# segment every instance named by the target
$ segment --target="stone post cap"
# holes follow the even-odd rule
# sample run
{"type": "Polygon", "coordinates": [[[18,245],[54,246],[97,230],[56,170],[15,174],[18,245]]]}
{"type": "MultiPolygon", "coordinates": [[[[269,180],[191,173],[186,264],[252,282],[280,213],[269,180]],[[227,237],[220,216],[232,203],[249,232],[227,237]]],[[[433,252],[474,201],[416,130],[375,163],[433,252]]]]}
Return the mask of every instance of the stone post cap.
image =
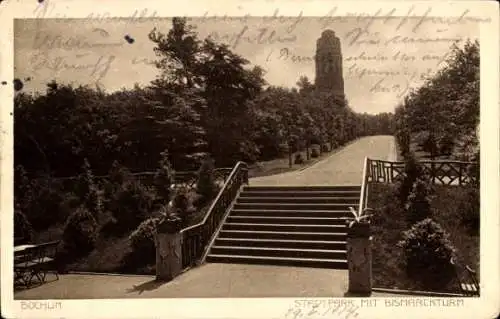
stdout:
{"type": "Polygon", "coordinates": [[[170,215],[172,216],[167,216],[158,224],[157,228],[157,232],[159,233],[163,233],[174,234],[179,232],[182,228],[182,221],[180,217],[175,215],[170,215]]]}
{"type": "Polygon", "coordinates": [[[347,222],[346,220],[347,226],[347,237],[350,238],[370,238],[371,236],[371,230],[370,223],[366,222],[357,222],[351,223],[353,224],[349,226],[349,225],[352,221],[348,220],[347,222]]]}

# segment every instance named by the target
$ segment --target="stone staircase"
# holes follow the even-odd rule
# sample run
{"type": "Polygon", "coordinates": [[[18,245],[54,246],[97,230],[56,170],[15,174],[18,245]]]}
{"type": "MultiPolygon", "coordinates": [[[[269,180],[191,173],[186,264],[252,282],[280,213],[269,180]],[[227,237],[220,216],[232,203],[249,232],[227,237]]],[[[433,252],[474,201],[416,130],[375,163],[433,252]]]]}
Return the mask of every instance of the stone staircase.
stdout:
{"type": "Polygon", "coordinates": [[[213,262],[281,265],[324,268],[347,269],[346,252],[346,228],[345,219],[350,216],[349,205],[358,209],[361,186],[252,186],[245,186],[236,201],[208,253],[206,261],[213,262]]]}

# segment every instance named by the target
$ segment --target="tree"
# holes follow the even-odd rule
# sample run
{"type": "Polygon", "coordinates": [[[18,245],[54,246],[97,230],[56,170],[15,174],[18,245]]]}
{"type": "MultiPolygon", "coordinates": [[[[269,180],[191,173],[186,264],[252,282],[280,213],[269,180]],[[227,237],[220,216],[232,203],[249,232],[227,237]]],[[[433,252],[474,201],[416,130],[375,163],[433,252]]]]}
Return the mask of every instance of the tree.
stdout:
{"type": "Polygon", "coordinates": [[[314,84],[312,84],[307,76],[300,76],[300,77],[297,83],[297,87],[299,88],[299,93],[301,94],[308,95],[314,92],[315,88],[314,84]]]}
{"type": "Polygon", "coordinates": [[[157,66],[161,72],[161,76],[154,82],[156,87],[164,89],[174,88],[177,92],[195,89],[194,93],[206,101],[206,108],[200,111],[203,126],[207,133],[208,149],[213,155],[217,163],[225,164],[229,162],[233,162],[242,156],[251,157],[249,153],[253,148],[246,139],[248,127],[245,120],[248,114],[248,102],[255,98],[260,91],[264,83],[262,69],[257,67],[248,70],[249,61],[231,51],[227,45],[217,43],[210,39],[199,41],[192,26],[187,25],[185,18],[173,18],[173,28],[165,35],[155,30],[150,33],[150,39],[156,44],[155,51],[160,58],[157,66]]]}
{"type": "Polygon", "coordinates": [[[408,151],[409,136],[420,137],[420,143],[424,150],[430,154],[431,159],[441,155],[447,155],[454,149],[456,145],[463,144],[464,136],[474,134],[479,122],[479,44],[468,40],[463,47],[453,46],[449,57],[446,62],[445,66],[419,88],[410,92],[405,98],[403,105],[396,109],[396,119],[398,143],[404,152],[408,151]]]}
{"type": "Polygon", "coordinates": [[[161,153],[161,158],[158,169],[156,171],[154,178],[156,190],[158,195],[162,198],[164,202],[169,202],[171,195],[171,187],[174,182],[174,171],[173,171],[169,161],[169,154],[167,149],[161,153]]]}

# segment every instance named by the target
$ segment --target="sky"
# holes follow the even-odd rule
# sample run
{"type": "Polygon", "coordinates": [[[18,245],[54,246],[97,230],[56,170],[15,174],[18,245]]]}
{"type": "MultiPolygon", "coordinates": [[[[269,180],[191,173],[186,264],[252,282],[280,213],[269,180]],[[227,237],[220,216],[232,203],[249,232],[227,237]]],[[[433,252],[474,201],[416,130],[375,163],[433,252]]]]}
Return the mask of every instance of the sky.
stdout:
{"type": "MultiPolygon", "coordinates": [[[[265,78],[269,85],[294,87],[300,76],[306,76],[314,82],[314,57],[317,40],[325,29],[333,30],[340,39],[343,58],[343,73],[346,97],[354,111],[372,113],[392,112],[410,88],[420,86],[426,77],[430,76],[442,66],[450,51],[450,46],[456,41],[460,46],[465,39],[479,39],[479,27],[475,22],[464,19],[459,23],[422,22],[417,18],[374,18],[334,17],[328,18],[299,16],[290,18],[254,17],[227,18],[210,16],[189,18],[188,23],[193,25],[200,39],[208,37],[227,44],[237,53],[249,60],[252,65],[259,65],[266,71],[265,78]]],[[[125,88],[131,88],[135,84],[146,85],[157,76],[158,71],[151,63],[155,58],[154,45],[148,38],[148,33],[154,28],[166,34],[171,27],[171,19],[165,18],[141,19],[26,19],[14,20],[14,57],[15,77],[23,80],[25,92],[44,92],[48,81],[55,80],[64,83],[99,86],[109,92],[125,88]]]]}

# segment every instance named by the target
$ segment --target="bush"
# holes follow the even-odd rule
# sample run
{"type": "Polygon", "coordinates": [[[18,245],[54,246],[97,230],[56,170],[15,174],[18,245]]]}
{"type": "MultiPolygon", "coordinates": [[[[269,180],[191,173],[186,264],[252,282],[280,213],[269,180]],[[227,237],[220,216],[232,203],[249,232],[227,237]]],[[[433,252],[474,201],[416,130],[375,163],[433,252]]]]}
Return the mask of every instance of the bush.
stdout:
{"type": "Polygon", "coordinates": [[[408,132],[406,131],[398,131],[396,134],[397,143],[399,147],[400,153],[400,155],[406,158],[410,152],[410,136],[408,132]]]}
{"type": "Polygon", "coordinates": [[[66,252],[71,255],[82,255],[89,252],[93,249],[97,239],[98,227],[96,220],[89,210],[83,206],[80,206],[77,210],[70,215],[67,220],[64,228],[63,235],[64,248],[66,252]]]}
{"type": "Polygon", "coordinates": [[[431,195],[433,192],[431,184],[420,178],[417,178],[413,185],[412,190],[408,197],[405,207],[407,215],[407,219],[410,225],[427,218],[431,216],[431,195]]]}
{"type": "Polygon", "coordinates": [[[322,144],[321,147],[321,152],[325,153],[330,151],[329,146],[326,144],[322,144]]]}
{"type": "Polygon", "coordinates": [[[479,188],[477,188],[471,185],[472,186],[468,186],[466,193],[466,199],[462,203],[460,208],[461,212],[461,222],[471,233],[476,235],[479,234],[480,228],[480,192],[479,188]]]}
{"type": "Polygon", "coordinates": [[[85,158],[82,169],[82,173],[78,176],[76,188],[77,195],[81,198],[82,203],[93,215],[97,220],[102,215],[104,204],[102,193],[98,186],[96,182],[89,163],[85,158]]]}
{"type": "Polygon", "coordinates": [[[312,158],[316,158],[319,157],[320,154],[319,153],[318,149],[314,148],[311,151],[311,156],[312,158]]]}
{"type": "Polygon", "coordinates": [[[155,258],[155,236],[160,219],[159,217],[155,217],[144,220],[130,235],[129,240],[133,255],[134,254],[142,260],[148,263],[154,262],[155,258]]]}
{"type": "Polygon", "coordinates": [[[413,153],[408,153],[405,159],[404,175],[402,179],[398,182],[399,194],[400,201],[403,206],[405,204],[410,193],[412,191],[413,185],[418,178],[423,176],[423,171],[421,167],[417,161],[413,153]]]}
{"type": "Polygon", "coordinates": [[[105,197],[108,198],[112,197],[113,195],[120,186],[121,185],[127,182],[130,182],[131,179],[134,179],[129,170],[125,167],[121,165],[116,161],[114,161],[110,170],[109,169],[108,177],[104,185],[104,189],[105,197]]]}
{"type": "Polygon", "coordinates": [[[16,203],[30,221],[35,230],[42,230],[56,223],[64,221],[67,216],[64,211],[61,210],[60,204],[64,199],[64,193],[58,188],[56,183],[51,183],[48,178],[33,179],[29,186],[24,186],[27,191],[26,193],[16,194],[15,199],[16,203]]]}
{"type": "Polygon", "coordinates": [[[122,230],[127,230],[135,228],[140,223],[148,217],[152,210],[155,197],[154,191],[153,192],[138,181],[132,180],[123,184],[122,184],[113,197],[110,202],[110,210],[116,222],[122,230]]]}
{"type": "Polygon", "coordinates": [[[196,189],[197,193],[201,195],[201,201],[207,202],[213,198],[216,194],[218,189],[216,183],[214,173],[214,162],[212,158],[207,158],[203,163],[200,168],[198,174],[198,179],[196,189]]]}
{"type": "Polygon", "coordinates": [[[446,155],[451,155],[455,146],[455,142],[452,136],[448,134],[444,134],[446,135],[441,136],[438,141],[438,146],[439,154],[446,155]]]}
{"type": "Polygon", "coordinates": [[[14,214],[14,237],[20,239],[19,241],[15,241],[16,246],[18,244],[28,243],[32,241],[33,235],[33,229],[31,224],[25,214],[20,211],[21,210],[16,210],[14,214]]]}
{"type": "Polygon", "coordinates": [[[295,155],[294,165],[295,164],[303,164],[304,162],[304,158],[303,158],[301,153],[299,153],[295,155]]]}
{"type": "Polygon", "coordinates": [[[190,205],[188,194],[188,190],[184,187],[180,187],[182,188],[177,189],[173,199],[173,207],[180,212],[186,212],[190,205]]]}
{"type": "Polygon", "coordinates": [[[177,189],[172,201],[172,208],[174,212],[182,218],[184,223],[190,215],[195,212],[192,199],[190,198],[188,189],[184,187],[180,187],[182,188],[177,189]]]}
{"type": "Polygon", "coordinates": [[[455,250],[448,238],[449,236],[440,225],[428,218],[421,221],[416,224],[410,229],[403,233],[403,238],[397,245],[403,249],[406,260],[406,270],[409,277],[421,285],[426,289],[439,289],[444,287],[454,278],[454,267],[450,262],[455,250]]]}
{"type": "Polygon", "coordinates": [[[154,179],[156,188],[158,195],[166,201],[170,200],[171,192],[171,186],[174,182],[174,172],[169,161],[168,151],[166,150],[161,153],[161,159],[159,163],[159,167],[156,172],[154,179]]]}
{"type": "Polygon", "coordinates": [[[90,165],[87,159],[84,159],[84,161],[81,172],[78,176],[76,182],[76,195],[80,197],[83,200],[88,195],[91,190],[95,185],[94,176],[91,169],[90,165]]]}

